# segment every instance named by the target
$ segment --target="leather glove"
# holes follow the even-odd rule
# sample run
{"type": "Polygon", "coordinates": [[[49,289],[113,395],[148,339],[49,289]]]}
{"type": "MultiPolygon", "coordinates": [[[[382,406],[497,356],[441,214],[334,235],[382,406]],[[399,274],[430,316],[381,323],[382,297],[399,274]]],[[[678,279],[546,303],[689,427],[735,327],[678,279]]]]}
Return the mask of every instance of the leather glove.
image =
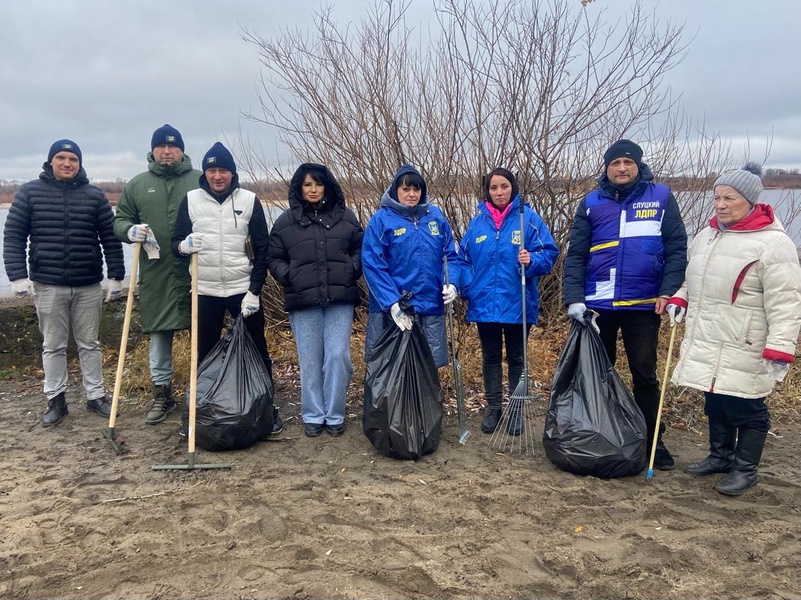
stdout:
{"type": "Polygon", "coordinates": [[[32,283],[29,279],[25,278],[26,279],[19,279],[11,282],[12,293],[16,297],[24,297],[33,295],[33,288],[32,283]]]}
{"type": "Polygon", "coordinates": [[[789,363],[773,360],[763,359],[764,364],[768,374],[774,381],[779,382],[783,381],[786,376],[789,369],[789,363]]]}
{"type": "Polygon", "coordinates": [[[447,305],[451,304],[456,298],[458,296],[458,292],[456,288],[453,284],[445,284],[442,289],[442,296],[444,304],[447,305]]]}
{"type": "Polygon", "coordinates": [[[668,314],[671,328],[677,324],[682,322],[686,313],[686,308],[682,306],[677,304],[673,304],[669,303],[665,309],[668,314]]]}
{"type": "Polygon", "coordinates": [[[181,254],[188,255],[194,253],[198,253],[202,248],[202,240],[203,234],[199,232],[193,232],[186,237],[179,245],[179,251],[181,254]]]}
{"type": "Polygon", "coordinates": [[[132,226],[128,231],[128,237],[131,242],[144,242],[149,236],[153,237],[150,231],[149,225],[143,223],[132,226]]]}
{"type": "Polygon", "coordinates": [[[403,312],[400,308],[399,303],[396,303],[392,305],[390,312],[395,323],[401,331],[408,331],[412,329],[413,323],[411,316],[403,312]]]}
{"type": "Polygon", "coordinates": [[[247,318],[258,312],[260,305],[260,297],[248,291],[242,299],[241,308],[241,313],[244,318],[247,318]]]}
{"type": "Polygon", "coordinates": [[[105,302],[111,302],[120,299],[122,296],[122,281],[110,279],[107,284],[107,294],[105,302]]]}

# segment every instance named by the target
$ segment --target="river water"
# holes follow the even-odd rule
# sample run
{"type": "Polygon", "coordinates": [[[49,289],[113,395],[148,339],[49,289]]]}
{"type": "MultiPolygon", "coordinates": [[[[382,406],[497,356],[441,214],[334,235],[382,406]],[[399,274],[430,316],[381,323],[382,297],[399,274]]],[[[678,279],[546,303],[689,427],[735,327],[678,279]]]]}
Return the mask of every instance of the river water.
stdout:
{"type": "MultiPolygon", "coordinates": [[[[767,190],[761,197],[762,202],[773,205],[779,218],[782,222],[787,223],[786,216],[791,209],[801,209],[798,205],[801,200],[801,190],[767,190]]],[[[801,246],[801,218],[796,218],[789,224],[788,232],[797,246],[801,246]]],[[[0,263],[0,297],[7,297],[11,295],[10,283],[7,277],[4,266],[0,263]]],[[[129,279],[132,248],[132,244],[123,244],[126,267],[126,286],[129,279]]],[[[280,214],[281,209],[273,207],[266,209],[269,224],[280,214]]],[[[5,222],[9,210],[3,207],[0,211],[0,231],[4,231],[5,222]]],[[[162,249],[162,251],[169,251],[169,249],[162,249]]],[[[711,215],[711,203],[710,205],[710,217],[711,215]]]]}

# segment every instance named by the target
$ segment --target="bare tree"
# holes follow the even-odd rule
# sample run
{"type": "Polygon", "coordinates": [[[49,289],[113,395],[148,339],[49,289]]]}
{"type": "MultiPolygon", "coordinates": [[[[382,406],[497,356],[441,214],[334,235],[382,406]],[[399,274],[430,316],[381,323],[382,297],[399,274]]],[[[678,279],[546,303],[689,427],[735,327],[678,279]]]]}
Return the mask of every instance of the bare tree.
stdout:
{"type": "MultiPolygon", "coordinates": [[[[261,113],[245,116],[276,128],[281,142],[296,160],[318,159],[334,170],[364,223],[368,219],[398,166],[405,161],[415,163],[429,183],[429,192],[445,212],[460,238],[480,196],[482,174],[500,165],[517,172],[522,192],[547,222],[558,244],[564,249],[577,202],[595,185],[605,147],[620,137],[629,136],[645,147],[649,156],[660,156],[655,168],[661,175],[682,173],[697,177],[699,164],[708,176],[727,152],[719,137],[699,131],[698,140],[690,140],[691,126],[663,81],[665,75],[685,58],[682,26],[661,22],[637,2],[622,22],[606,23],[604,10],[591,12],[566,0],[435,0],[435,20],[415,29],[406,21],[410,0],[377,0],[360,22],[343,27],[334,22],[330,8],[315,13],[312,32],[288,28],[274,38],[265,38],[246,28],[242,37],[254,45],[262,62],[261,113]]],[[[544,318],[561,308],[561,264],[542,284],[544,318]]]]}

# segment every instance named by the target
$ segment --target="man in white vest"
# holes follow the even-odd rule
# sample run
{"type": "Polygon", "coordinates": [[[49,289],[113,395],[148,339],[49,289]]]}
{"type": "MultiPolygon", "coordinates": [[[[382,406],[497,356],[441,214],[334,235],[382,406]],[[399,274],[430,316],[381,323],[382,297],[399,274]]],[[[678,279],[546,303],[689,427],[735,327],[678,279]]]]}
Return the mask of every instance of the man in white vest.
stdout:
{"type": "MultiPolygon", "coordinates": [[[[264,315],[260,299],[267,272],[268,228],[262,205],[254,193],[240,188],[234,159],[229,150],[217,141],[205,155],[202,162],[203,174],[200,178],[200,188],[189,192],[180,205],[172,238],[172,251],[180,257],[198,253],[198,364],[206,356],[220,339],[226,311],[235,318],[241,313],[245,318],[246,326],[272,379],[272,363],[267,347],[264,331],[264,315]],[[252,257],[247,249],[252,247],[252,257]]],[[[272,434],[282,431],[282,422],[274,406],[272,434]]]]}

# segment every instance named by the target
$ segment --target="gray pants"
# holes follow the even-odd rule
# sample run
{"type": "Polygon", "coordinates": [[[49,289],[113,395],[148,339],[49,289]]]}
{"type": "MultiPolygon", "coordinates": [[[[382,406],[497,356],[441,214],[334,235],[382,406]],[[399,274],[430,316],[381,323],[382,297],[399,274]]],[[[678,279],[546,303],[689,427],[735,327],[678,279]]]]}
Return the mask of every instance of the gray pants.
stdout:
{"type": "Polygon", "coordinates": [[[66,391],[68,378],[67,367],[67,348],[70,325],[77,348],[81,366],[84,388],[87,400],[99,399],[105,395],[103,384],[102,363],[99,334],[103,300],[101,283],[79,287],[58,286],[34,282],[34,299],[41,333],[43,337],[43,348],[44,392],[48,400],[66,391]]]}

